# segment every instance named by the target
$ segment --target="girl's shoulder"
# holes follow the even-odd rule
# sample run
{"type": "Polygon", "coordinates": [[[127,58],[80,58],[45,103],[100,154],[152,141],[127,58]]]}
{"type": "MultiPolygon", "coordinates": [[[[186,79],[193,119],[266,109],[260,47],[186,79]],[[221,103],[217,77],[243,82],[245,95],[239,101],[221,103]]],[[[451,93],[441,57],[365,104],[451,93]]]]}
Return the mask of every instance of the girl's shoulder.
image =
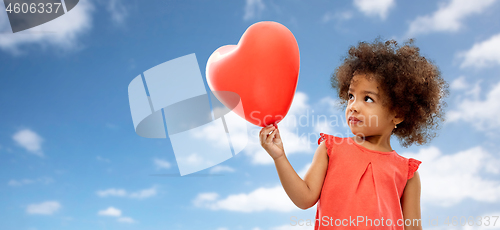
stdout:
{"type": "Polygon", "coordinates": [[[327,142],[330,141],[335,140],[341,137],[337,137],[333,135],[330,135],[325,133],[321,133],[319,134],[320,136],[318,140],[318,145],[322,144],[320,143],[326,140],[327,142]]]}
{"type": "Polygon", "coordinates": [[[419,160],[414,158],[401,156],[397,153],[395,153],[395,155],[399,162],[401,162],[402,166],[400,167],[403,167],[407,169],[407,180],[412,178],[414,174],[417,170],[422,162],[422,161],[419,160]]]}
{"type": "Polygon", "coordinates": [[[411,179],[419,167],[419,165],[423,162],[421,161],[410,157],[410,158],[402,156],[397,153],[395,155],[399,162],[401,162],[402,166],[401,167],[407,168],[407,179],[411,179]]]}
{"type": "Polygon", "coordinates": [[[318,145],[319,145],[324,141],[327,149],[327,153],[329,157],[334,148],[334,146],[337,146],[347,141],[345,137],[339,137],[332,135],[331,135],[324,133],[320,133],[320,136],[318,140],[318,145]]]}
{"type": "Polygon", "coordinates": [[[422,161],[419,160],[414,158],[409,157],[405,157],[401,155],[396,152],[394,155],[402,165],[401,167],[403,167],[407,169],[407,179],[411,179],[419,167],[422,162],[422,161]]]}
{"type": "Polygon", "coordinates": [[[414,173],[419,167],[419,166],[422,162],[419,160],[412,158],[408,158],[408,168],[409,166],[408,172],[407,179],[411,179],[413,177],[414,173]]]}
{"type": "Polygon", "coordinates": [[[321,143],[321,142],[326,141],[325,143],[328,148],[328,146],[337,145],[342,143],[347,139],[344,137],[339,137],[332,135],[331,135],[324,133],[320,133],[320,136],[318,140],[318,145],[322,144],[321,143]]]}

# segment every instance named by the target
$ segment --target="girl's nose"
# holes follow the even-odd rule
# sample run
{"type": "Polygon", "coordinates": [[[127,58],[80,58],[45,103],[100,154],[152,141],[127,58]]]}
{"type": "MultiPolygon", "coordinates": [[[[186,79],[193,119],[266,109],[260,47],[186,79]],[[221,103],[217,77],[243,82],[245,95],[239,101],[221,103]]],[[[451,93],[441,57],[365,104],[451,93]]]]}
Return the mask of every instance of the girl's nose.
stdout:
{"type": "Polygon", "coordinates": [[[349,109],[350,112],[354,112],[354,111],[358,112],[358,110],[357,105],[358,107],[356,100],[354,100],[350,105],[348,109],[349,109]]]}

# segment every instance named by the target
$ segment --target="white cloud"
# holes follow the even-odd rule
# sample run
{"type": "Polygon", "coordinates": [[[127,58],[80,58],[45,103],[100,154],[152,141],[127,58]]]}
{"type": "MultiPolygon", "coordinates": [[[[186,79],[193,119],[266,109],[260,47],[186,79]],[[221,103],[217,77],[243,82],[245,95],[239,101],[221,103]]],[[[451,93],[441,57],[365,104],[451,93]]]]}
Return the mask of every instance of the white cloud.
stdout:
{"type": "Polygon", "coordinates": [[[333,136],[334,131],[332,127],[331,126],[331,121],[330,121],[326,119],[322,119],[322,120],[315,123],[314,130],[315,133],[321,133],[332,134],[333,136]]]}
{"type": "Polygon", "coordinates": [[[152,187],[152,188],[140,190],[140,191],[132,193],[129,194],[129,197],[138,199],[142,199],[154,196],[157,194],[157,191],[155,187],[152,187]]]}
{"type": "MultiPolygon", "coordinates": [[[[22,31],[13,34],[6,14],[0,14],[0,33],[3,32],[0,38],[0,49],[11,53],[15,55],[19,55],[23,53],[22,48],[23,45],[32,44],[36,44],[45,49],[48,48],[57,48],[64,51],[76,50],[82,48],[78,43],[78,37],[90,30],[92,26],[92,20],[91,13],[93,12],[94,8],[90,0],[81,0],[74,8],[65,14],[53,20],[33,28],[22,31]]],[[[0,7],[0,10],[5,10],[5,7],[0,7]]]]}
{"type": "Polygon", "coordinates": [[[98,211],[98,215],[102,216],[106,216],[117,217],[116,219],[118,222],[127,223],[136,223],[137,221],[130,217],[128,217],[122,216],[122,212],[121,210],[111,206],[106,209],[98,211]]]}
{"type": "Polygon", "coordinates": [[[136,222],[133,218],[129,217],[120,217],[116,220],[119,222],[126,223],[134,223],[136,222]]]}
{"type": "Polygon", "coordinates": [[[265,8],[265,6],[262,0],[246,0],[246,4],[245,6],[243,19],[246,20],[250,20],[256,18],[265,8]]]}
{"type": "Polygon", "coordinates": [[[96,192],[97,195],[101,197],[115,196],[116,197],[126,197],[138,199],[142,199],[154,196],[157,194],[157,190],[155,186],[153,186],[153,187],[134,192],[128,192],[124,189],[120,189],[112,188],[104,190],[100,190],[96,192]]]}
{"type": "MultiPolygon", "coordinates": [[[[308,96],[307,94],[303,92],[297,91],[294,96],[292,103],[288,112],[288,114],[294,116],[298,116],[302,114],[307,110],[310,109],[310,105],[308,103],[308,96]]],[[[286,121],[285,120],[285,119],[290,116],[287,115],[282,122],[278,123],[281,124],[286,121]]]]}
{"type": "Polygon", "coordinates": [[[167,161],[162,159],[154,158],[153,161],[154,161],[154,165],[155,165],[157,169],[169,169],[171,167],[171,163],[167,161]]]}
{"type": "Polygon", "coordinates": [[[461,65],[462,68],[467,67],[472,67],[481,68],[497,64],[500,65],[500,33],[493,36],[487,40],[474,44],[472,48],[468,51],[462,52],[457,55],[459,57],[463,57],[464,59],[461,65]]]}
{"type": "Polygon", "coordinates": [[[111,17],[114,23],[116,24],[120,24],[120,25],[124,23],[125,19],[128,15],[128,11],[124,4],[123,5],[122,0],[110,0],[108,1],[107,2],[107,6],[106,8],[111,15],[111,17]]]}
{"type": "Polygon", "coordinates": [[[98,196],[103,197],[112,196],[116,196],[123,197],[127,195],[127,194],[126,190],[122,189],[120,189],[110,188],[112,189],[102,190],[96,192],[98,196]]]}
{"type": "MultiPolygon", "coordinates": [[[[228,125],[230,139],[234,150],[237,151],[243,149],[247,146],[248,142],[248,122],[233,112],[232,117],[229,117],[231,125],[228,125]]],[[[203,142],[207,142],[216,147],[222,149],[227,149],[227,139],[222,138],[221,137],[228,136],[222,128],[216,122],[212,122],[204,127],[201,131],[194,132],[192,137],[199,139],[203,142]]],[[[200,156],[193,154],[189,159],[185,159],[191,161],[191,166],[198,163],[202,164],[204,159],[200,156]]],[[[214,114],[222,114],[226,112],[225,110],[218,112],[219,108],[215,107],[214,110],[214,114]]],[[[226,115],[226,123],[228,119],[226,115]]],[[[234,153],[238,154],[239,152],[234,153]]]]}
{"type": "Polygon", "coordinates": [[[8,182],[9,187],[10,186],[20,186],[34,183],[36,181],[29,179],[15,180],[13,179],[8,182]]]}
{"type": "Polygon", "coordinates": [[[23,179],[19,180],[11,179],[8,183],[9,186],[13,186],[13,187],[26,185],[30,184],[37,183],[49,184],[54,182],[55,181],[51,178],[49,177],[40,177],[42,178],[32,179],[23,179]]]}
{"type": "Polygon", "coordinates": [[[41,149],[41,145],[43,141],[43,139],[36,133],[29,129],[24,129],[15,133],[12,138],[19,145],[24,148],[31,153],[41,157],[44,155],[41,149]]]}
{"type": "Polygon", "coordinates": [[[98,215],[105,216],[107,216],[120,217],[122,213],[121,210],[113,207],[108,207],[107,209],[98,211],[98,215]]]}
{"type": "MultiPolygon", "coordinates": [[[[193,133],[193,137],[198,139],[202,139],[203,143],[205,141],[218,148],[223,149],[227,148],[227,139],[221,138],[227,136],[224,129],[222,129],[216,122],[212,122],[199,131],[193,133]]],[[[247,132],[247,122],[239,117],[243,121],[231,123],[231,129],[230,136],[232,144],[235,149],[240,149],[247,145],[247,132]],[[239,145],[239,148],[234,147],[239,145]]],[[[203,164],[203,161],[208,159],[202,157],[199,153],[194,153],[185,159],[192,165],[199,164],[203,164]]]]}
{"type": "Polygon", "coordinates": [[[321,99],[320,98],[318,105],[322,108],[328,108],[328,113],[333,114],[337,114],[335,113],[341,112],[342,116],[344,116],[343,113],[344,112],[341,104],[339,103],[341,102],[340,99],[329,97],[331,96],[327,96],[321,99]]]}
{"type": "Polygon", "coordinates": [[[211,193],[201,193],[193,200],[193,204],[196,206],[202,206],[207,202],[215,201],[219,196],[217,193],[213,193],[213,192],[211,193]]]}
{"type": "Polygon", "coordinates": [[[462,21],[467,17],[474,14],[479,14],[490,7],[496,0],[478,0],[474,1],[466,0],[451,0],[446,4],[441,4],[438,10],[433,13],[432,15],[420,16],[411,22],[407,34],[409,36],[413,36],[417,34],[423,34],[431,32],[441,32],[439,31],[454,32],[462,28],[462,21]]]}
{"type": "Polygon", "coordinates": [[[461,76],[452,81],[451,86],[450,84],[451,89],[458,90],[460,90],[467,89],[469,86],[466,81],[464,76],[461,76]]]}
{"type": "Polygon", "coordinates": [[[216,193],[201,193],[192,201],[195,206],[203,208],[207,208],[213,210],[224,210],[249,213],[252,212],[266,211],[289,212],[299,210],[299,208],[295,206],[286,193],[281,185],[270,188],[259,188],[247,194],[243,193],[231,195],[223,199],[219,199],[219,195],[216,193]]]}
{"type": "Polygon", "coordinates": [[[393,0],[354,0],[354,4],[358,10],[359,10],[368,16],[377,16],[384,20],[387,17],[389,10],[395,6],[395,1],[393,0]]]}
{"type": "Polygon", "coordinates": [[[233,172],[236,170],[233,168],[228,166],[222,165],[217,165],[210,169],[210,173],[214,173],[227,172],[233,172]]]}
{"type": "Polygon", "coordinates": [[[500,98],[500,82],[496,83],[492,88],[486,95],[486,99],[482,100],[478,97],[478,93],[480,90],[478,83],[473,89],[468,92],[468,94],[473,94],[474,97],[462,99],[454,110],[449,111],[446,120],[448,122],[457,122],[461,120],[471,123],[476,129],[481,130],[492,130],[494,131],[500,129],[500,119],[498,119],[498,114],[500,114],[500,101],[497,99],[500,98]]]}
{"type": "Polygon", "coordinates": [[[498,167],[500,160],[480,146],[468,149],[452,154],[443,155],[437,147],[422,148],[418,153],[406,153],[402,155],[420,160],[422,163],[419,167],[418,171],[420,175],[422,186],[422,201],[427,205],[436,205],[446,207],[455,205],[467,198],[477,201],[494,203],[500,201],[500,181],[488,179],[482,175],[500,175],[500,170],[498,167]]]}
{"type": "Polygon", "coordinates": [[[458,91],[466,91],[462,94],[458,94],[457,97],[457,101],[461,102],[464,95],[465,96],[470,96],[476,100],[478,100],[481,89],[480,84],[483,80],[481,79],[474,83],[474,85],[471,84],[466,81],[465,76],[461,76],[452,81],[451,85],[451,89],[458,91]]]}
{"type": "Polygon", "coordinates": [[[27,206],[26,212],[29,214],[50,215],[51,215],[60,209],[61,207],[60,203],[56,201],[47,201],[37,204],[31,204],[27,206]]]}
{"type": "MultiPolygon", "coordinates": [[[[211,158],[203,157],[201,153],[196,152],[193,152],[177,157],[176,158],[177,161],[181,163],[178,163],[184,165],[189,165],[194,168],[199,168],[205,165],[213,165],[217,164],[210,159],[211,158]]],[[[198,133],[195,133],[198,135],[202,132],[198,133]]],[[[218,138],[221,139],[223,138],[218,138]]]]}

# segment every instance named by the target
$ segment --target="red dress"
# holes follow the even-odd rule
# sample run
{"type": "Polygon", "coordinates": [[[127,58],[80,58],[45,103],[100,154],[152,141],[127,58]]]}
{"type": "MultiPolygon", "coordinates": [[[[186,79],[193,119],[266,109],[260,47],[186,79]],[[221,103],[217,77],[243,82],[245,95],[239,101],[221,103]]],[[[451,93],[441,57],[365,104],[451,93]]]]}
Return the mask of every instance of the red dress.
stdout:
{"type": "Polygon", "coordinates": [[[420,165],[421,161],[411,158],[406,158],[397,154],[394,150],[390,152],[377,151],[368,149],[357,143],[349,137],[343,138],[321,133],[318,144],[325,140],[329,161],[327,170],[317,207],[314,230],[339,229],[379,229],[404,230],[404,222],[400,200],[402,196],[407,180],[411,178],[420,165]]]}

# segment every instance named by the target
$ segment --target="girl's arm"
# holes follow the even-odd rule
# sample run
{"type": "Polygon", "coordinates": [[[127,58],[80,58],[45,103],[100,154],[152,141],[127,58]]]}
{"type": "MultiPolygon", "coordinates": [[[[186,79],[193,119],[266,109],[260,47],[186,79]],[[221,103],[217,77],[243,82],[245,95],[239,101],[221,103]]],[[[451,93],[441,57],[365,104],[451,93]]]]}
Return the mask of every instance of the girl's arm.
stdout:
{"type": "Polygon", "coordinates": [[[328,164],[328,156],[324,140],[318,147],[315,153],[310,167],[304,177],[304,180],[301,179],[290,164],[285,154],[275,160],[275,165],[283,187],[290,198],[294,203],[298,207],[305,210],[315,205],[318,201],[324,180],[328,164]]]}
{"type": "Polygon", "coordinates": [[[419,175],[418,171],[415,171],[414,176],[408,180],[402,196],[401,201],[403,212],[403,217],[406,223],[406,220],[409,219],[407,222],[409,225],[408,226],[405,224],[405,230],[422,230],[422,226],[420,206],[420,201],[421,187],[419,175]]]}
{"type": "Polygon", "coordinates": [[[328,165],[328,158],[326,146],[324,141],[319,145],[314,155],[311,165],[303,179],[298,175],[289,162],[285,154],[278,129],[273,126],[269,126],[262,129],[260,134],[261,144],[274,160],[279,177],[283,187],[289,197],[296,206],[302,209],[307,209],[313,206],[318,201],[328,165]],[[272,134],[267,134],[272,130],[272,134]]]}

